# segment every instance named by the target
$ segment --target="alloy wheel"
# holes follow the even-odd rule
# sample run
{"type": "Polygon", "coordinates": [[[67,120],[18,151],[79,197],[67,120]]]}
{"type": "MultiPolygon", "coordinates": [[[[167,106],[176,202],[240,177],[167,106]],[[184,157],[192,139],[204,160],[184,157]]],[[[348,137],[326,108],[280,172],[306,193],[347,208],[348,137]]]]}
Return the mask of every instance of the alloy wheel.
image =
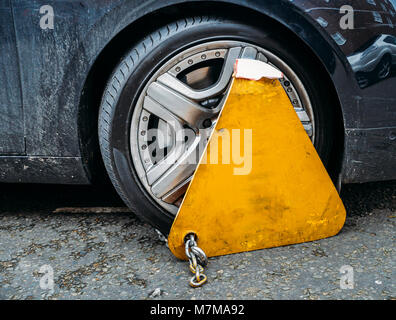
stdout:
{"type": "Polygon", "coordinates": [[[171,214],[176,214],[195,169],[219,114],[230,86],[234,63],[237,58],[257,59],[271,64],[283,72],[285,76],[281,83],[289,97],[301,122],[310,138],[314,143],[315,129],[312,106],[307,92],[302,83],[289,65],[272,52],[248,43],[227,40],[200,44],[179,53],[162,65],[151,77],[141,92],[133,113],[130,131],[130,141],[131,155],[139,180],[152,198],[171,214]]]}

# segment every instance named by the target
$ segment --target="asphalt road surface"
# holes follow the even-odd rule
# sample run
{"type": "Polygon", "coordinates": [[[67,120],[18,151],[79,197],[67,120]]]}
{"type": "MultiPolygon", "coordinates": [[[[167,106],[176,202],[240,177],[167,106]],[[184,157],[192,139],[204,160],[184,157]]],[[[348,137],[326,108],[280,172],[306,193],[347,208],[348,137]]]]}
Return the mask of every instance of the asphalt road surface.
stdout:
{"type": "Polygon", "coordinates": [[[331,238],[313,242],[210,259],[206,273],[210,281],[201,288],[193,289],[187,284],[191,276],[186,262],[177,261],[151,227],[141,222],[125,208],[113,191],[108,189],[89,187],[22,185],[0,185],[0,299],[395,299],[395,251],[396,181],[344,186],[342,195],[348,214],[346,223],[340,234],[331,238]]]}

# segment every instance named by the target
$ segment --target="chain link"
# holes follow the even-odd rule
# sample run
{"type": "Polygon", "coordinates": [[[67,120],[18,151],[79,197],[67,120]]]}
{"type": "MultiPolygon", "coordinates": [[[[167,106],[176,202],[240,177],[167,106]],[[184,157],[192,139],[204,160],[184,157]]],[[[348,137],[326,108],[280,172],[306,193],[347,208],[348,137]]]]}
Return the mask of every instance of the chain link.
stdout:
{"type": "Polygon", "coordinates": [[[195,287],[199,287],[203,285],[207,280],[207,276],[203,273],[204,269],[208,262],[207,256],[202,249],[198,247],[196,240],[195,234],[188,234],[185,239],[185,253],[189,260],[189,264],[190,270],[194,275],[190,280],[190,286],[195,287]]]}

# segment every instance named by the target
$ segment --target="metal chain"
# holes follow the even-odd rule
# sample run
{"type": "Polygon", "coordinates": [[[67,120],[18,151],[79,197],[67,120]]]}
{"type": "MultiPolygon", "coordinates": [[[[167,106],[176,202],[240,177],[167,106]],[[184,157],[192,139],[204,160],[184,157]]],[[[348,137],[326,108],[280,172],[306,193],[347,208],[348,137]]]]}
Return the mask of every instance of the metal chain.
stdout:
{"type": "Polygon", "coordinates": [[[185,253],[189,260],[190,266],[190,271],[195,274],[190,280],[190,286],[196,288],[194,287],[199,287],[203,285],[207,280],[207,276],[203,273],[204,269],[208,262],[207,256],[202,249],[198,247],[195,234],[191,234],[187,235],[185,239],[185,253]]]}

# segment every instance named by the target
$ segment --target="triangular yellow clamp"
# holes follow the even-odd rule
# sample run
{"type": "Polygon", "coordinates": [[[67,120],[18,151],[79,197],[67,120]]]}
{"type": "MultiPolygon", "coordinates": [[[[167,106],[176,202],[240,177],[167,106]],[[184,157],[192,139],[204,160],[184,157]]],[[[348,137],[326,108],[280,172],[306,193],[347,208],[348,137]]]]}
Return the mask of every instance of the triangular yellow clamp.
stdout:
{"type": "Polygon", "coordinates": [[[198,236],[198,244],[209,257],[317,240],[336,235],[343,226],[346,216],[345,208],[330,178],[279,81],[266,79],[258,81],[235,79],[228,98],[209,142],[209,146],[201,160],[171,229],[168,239],[169,248],[176,257],[186,260],[184,241],[185,236],[192,232],[198,236]],[[222,137],[226,140],[223,132],[229,132],[240,132],[238,139],[232,136],[231,149],[241,141],[240,149],[236,151],[242,155],[251,148],[251,169],[249,173],[249,158],[245,157],[245,163],[236,165],[234,160],[227,161],[227,144],[222,144],[222,137]],[[211,151],[219,147],[218,164],[211,164],[211,151]]]}

